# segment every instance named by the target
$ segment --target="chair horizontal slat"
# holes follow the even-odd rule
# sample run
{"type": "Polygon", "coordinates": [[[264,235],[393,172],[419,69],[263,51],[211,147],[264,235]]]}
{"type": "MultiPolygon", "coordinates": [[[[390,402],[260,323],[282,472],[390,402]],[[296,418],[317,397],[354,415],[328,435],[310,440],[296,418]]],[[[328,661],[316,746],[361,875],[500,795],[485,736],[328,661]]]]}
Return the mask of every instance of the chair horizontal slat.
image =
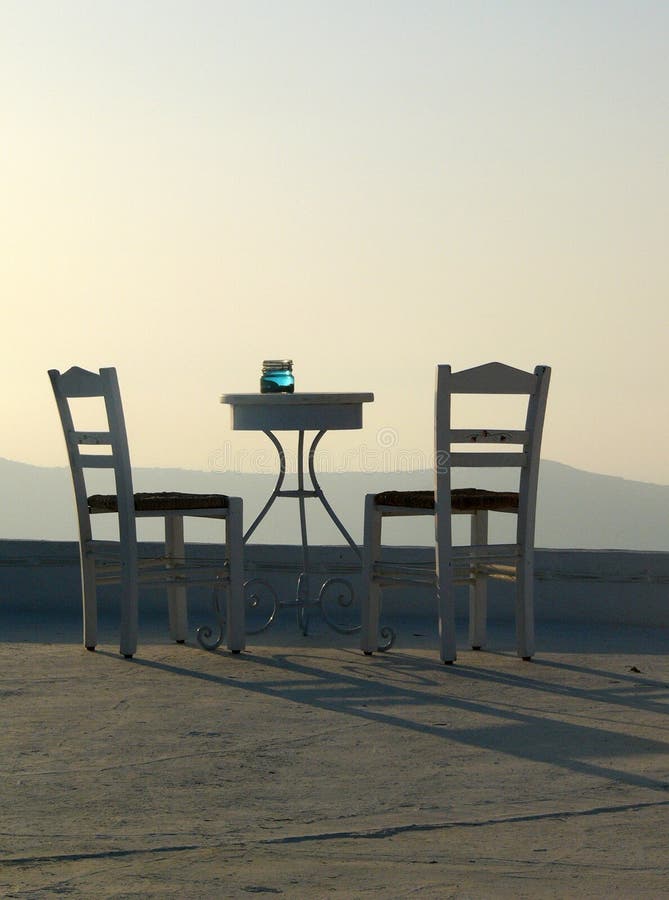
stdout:
{"type": "Polygon", "coordinates": [[[99,557],[108,554],[115,556],[118,556],[119,542],[111,540],[100,540],[94,539],[86,542],[85,547],[85,551],[86,555],[99,557]]]}
{"type": "Polygon", "coordinates": [[[451,467],[476,467],[480,468],[505,467],[524,467],[527,463],[527,454],[512,452],[506,453],[494,451],[487,453],[476,453],[463,451],[451,453],[449,457],[448,462],[451,467]]]}
{"type": "MultiPolygon", "coordinates": [[[[145,587],[158,587],[173,584],[177,584],[181,581],[187,582],[188,585],[198,584],[203,585],[215,585],[220,582],[221,586],[228,584],[228,574],[222,564],[218,566],[211,565],[206,568],[202,567],[184,567],[176,571],[165,568],[157,568],[141,571],[138,577],[138,582],[145,587]]],[[[98,584],[105,584],[109,585],[118,583],[120,579],[120,571],[114,574],[104,569],[97,572],[96,579],[98,584]]]]}
{"type": "Polygon", "coordinates": [[[75,431],[71,433],[72,438],[80,445],[111,445],[111,434],[107,431],[88,431],[84,432],[80,431],[75,431]]]}
{"type": "Polygon", "coordinates": [[[524,430],[453,429],[448,433],[448,437],[451,443],[494,443],[525,444],[528,439],[528,433],[524,430]]]}
{"type": "Polygon", "coordinates": [[[136,519],[161,517],[166,519],[170,517],[205,518],[225,520],[229,517],[229,511],[227,507],[205,507],[201,508],[187,507],[175,509],[167,509],[163,508],[147,510],[143,509],[134,511],[136,519]]]}
{"type": "Polygon", "coordinates": [[[512,576],[516,571],[516,565],[511,565],[496,563],[482,563],[476,567],[477,571],[482,571],[489,575],[497,574],[502,575],[508,575],[512,576]]]}
{"type": "Polygon", "coordinates": [[[473,558],[483,561],[485,564],[489,564],[492,560],[498,560],[517,559],[520,555],[521,549],[519,544],[487,544],[485,545],[470,545],[454,546],[452,549],[453,559],[456,565],[462,560],[473,558]]]}
{"type": "MultiPolygon", "coordinates": [[[[476,575],[466,570],[456,571],[453,577],[453,582],[460,585],[464,584],[468,584],[472,585],[476,583],[476,575]]],[[[487,578],[494,580],[500,580],[508,582],[515,582],[515,575],[498,573],[476,573],[480,575],[485,574],[487,578]]]]}
{"type": "Polygon", "coordinates": [[[398,517],[423,516],[425,515],[434,516],[434,508],[399,506],[378,504],[376,508],[379,513],[384,517],[398,517]]]}
{"type": "Polygon", "coordinates": [[[436,575],[434,571],[434,567],[404,564],[400,563],[395,564],[384,561],[375,563],[374,568],[374,578],[387,586],[417,583],[436,586],[436,575]]]}
{"type": "MultiPolygon", "coordinates": [[[[373,578],[383,587],[398,587],[409,584],[421,584],[429,586],[436,586],[437,581],[435,572],[427,567],[413,566],[399,563],[395,564],[384,562],[374,564],[373,578]]],[[[511,566],[491,564],[477,564],[472,567],[466,567],[456,561],[452,573],[453,582],[459,584],[474,584],[476,575],[484,575],[494,580],[515,581],[516,566],[511,566]]]]}
{"type": "Polygon", "coordinates": [[[112,454],[83,454],[79,453],[79,465],[83,468],[115,468],[115,461],[112,454]]]}
{"type": "Polygon", "coordinates": [[[436,587],[436,582],[434,579],[430,581],[422,580],[415,576],[408,575],[404,577],[399,576],[395,577],[379,576],[374,574],[374,582],[384,589],[389,589],[417,585],[423,585],[429,587],[436,587]]]}
{"type": "MultiPolygon", "coordinates": [[[[122,570],[122,566],[119,557],[119,548],[117,544],[115,555],[107,554],[102,555],[95,553],[96,571],[101,574],[112,579],[117,578],[122,570]]],[[[139,570],[150,568],[155,568],[161,564],[164,569],[167,565],[167,557],[162,558],[149,558],[139,559],[137,563],[139,570]]]]}

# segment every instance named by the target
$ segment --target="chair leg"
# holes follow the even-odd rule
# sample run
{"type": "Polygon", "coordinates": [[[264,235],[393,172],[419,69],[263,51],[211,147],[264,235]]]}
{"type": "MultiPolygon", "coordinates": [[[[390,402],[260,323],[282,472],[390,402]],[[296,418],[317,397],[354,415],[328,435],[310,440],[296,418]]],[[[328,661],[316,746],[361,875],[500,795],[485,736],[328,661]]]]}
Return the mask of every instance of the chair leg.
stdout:
{"type": "Polygon", "coordinates": [[[440,523],[437,518],[435,529],[437,537],[436,552],[437,595],[440,658],[446,664],[452,663],[457,659],[456,646],[455,607],[455,588],[452,569],[452,544],[450,514],[447,521],[440,523]]]}
{"type": "Polygon", "coordinates": [[[523,553],[523,557],[519,561],[516,576],[516,628],[517,650],[518,656],[525,660],[531,659],[535,651],[534,624],[533,596],[534,578],[533,552],[523,553]]]}
{"type": "Polygon", "coordinates": [[[440,660],[447,664],[454,662],[457,658],[456,647],[455,608],[455,589],[450,576],[445,579],[440,577],[438,590],[439,630],[440,660]]]}
{"type": "MultiPolygon", "coordinates": [[[[171,639],[182,644],[187,638],[188,630],[187,594],[185,585],[176,581],[167,583],[169,631],[171,639]]],[[[183,516],[167,515],[165,519],[165,544],[168,569],[176,568],[185,561],[184,523],[183,516]]]]}
{"type": "Polygon", "coordinates": [[[136,652],[138,639],[138,569],[136,549],[125,546],[122,540],[121,545],[121,613],[120,636],[120,654],[127,658],[132,658],[136,652]]]}
{"type": "Polygon", "coordinates": [[[380,615],[381,593],[380,585],[374,580],[374,563],[380,559],[381,547],[382,517],[375,503],[373,495],[368,495],[365,500],[364,523],[364,538],[362,564],[361,627],[360,646],[364,653],[370,654],[378,649],[379,643],[378,639],[380,615]]]}
{"type": "Polygon", "coordinates": [[[97,607],[95,561],[92,557],[87,555],[85,549],[80,547],[81,571],[82,597],[83,627],[83,643],[86,649],[93,651],[97,644],[97,607]]]}
{"type": "MultiPolygon", "coordinates": [[[[485,645],[487,626],[487,577],[483,574],[475,572],[475,563],[471,565],[474,570],[474,581],[469,588],[469,644],[474,649],[480,649],[485,645]]],[[[483,546],[488,544],[488,510],[478,510],[471,516],[471,545],[476,546],[483,546]]]]}
{"type": "Polygon", "coordinates": [[[243,543],[243,503],[241,498],[229,498],[229,511],[226,523],[226,540],[230,582],[227,597],[227,645],[229,650],[234,653],[238,653],[244,650],[246,644],[244,590],[243,584],[244,576],[243,543]]]}

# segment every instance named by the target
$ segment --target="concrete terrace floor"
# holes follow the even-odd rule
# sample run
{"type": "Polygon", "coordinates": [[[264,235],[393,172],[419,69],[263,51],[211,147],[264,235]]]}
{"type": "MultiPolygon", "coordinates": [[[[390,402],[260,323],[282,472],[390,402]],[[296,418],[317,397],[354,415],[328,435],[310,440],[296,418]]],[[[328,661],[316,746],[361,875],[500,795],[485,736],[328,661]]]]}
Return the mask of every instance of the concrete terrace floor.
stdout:
{"type": "Polygon", "coordinates": [[[669,897],[669,716],[669,634],[636,628],[539,626],[536,661],[527,664],[515,657],[509,628],[491,627],[489,652],[462,651],[455,667],[439,664],[430,622],[404,622],[392,652],[367,658],[356,649],[355,638],[332,634],[320,626],[304,638],[286,611],[273,631],[250,639],[248,652],[237,656],[169,643],[161,623],[144,623],[137,657],[129,662],[118,655],[115,633],[106,633],[96,654],[79,647],[79,622],[4,623],[0,651],[2,824],[0,828],[0,895],[4,897],[122,897],[243,898],[256,893],[301,898],[669,897]]]}

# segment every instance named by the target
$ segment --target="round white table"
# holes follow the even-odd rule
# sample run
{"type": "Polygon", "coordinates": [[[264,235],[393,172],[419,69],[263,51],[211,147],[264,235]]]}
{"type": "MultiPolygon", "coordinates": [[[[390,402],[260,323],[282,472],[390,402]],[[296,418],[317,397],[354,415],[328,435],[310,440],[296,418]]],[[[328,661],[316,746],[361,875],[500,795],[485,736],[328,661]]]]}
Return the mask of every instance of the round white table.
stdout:
{"type": "Polygon", "coordinates": [[[248,633],[258,633],[271,625],[282,606],[296,607],[299,626],[306,635],[308,626],[308,607],[318,606],[326,622],[339,633],[350,633],[359,630],[359,625],[343,626],[333,619],[324,606],[325,592],[333,586],[341,590],[338,599],[341,607],[351,605],[353,600],[353,586],[344,578],[330,578],[323,582],[316,597],[311,594],[309,585],[310,565],[305,500],[314,497],[321,503],[335,526],[360,560],[360,550],[330,505],[318,481],[314,464],[314,456],[319,443],[328,430],[362,429],[363,405],[374,401],[373,393],[246,393],[221,395],[221,403],[231,406],[232,430],[263,431],[274,445],[279,457],[279,473],[274,489],[263,507],[243,536],[246,544],[279,496],[298,499],[303,561],[303,567],[298,577],[295,601],[279,600],[270,585],[260,578],[247,582],[250,606],[259,606],[261,590],[272,597],[271,612],[261,626],[248,633]],[[283,488],[286,471],[285,450],[276,435],[277,431],[298,432],[297,463],[297,489],[289,490],[283,488]],[[306,431],[316,431],[307,451],[304,444],[306,431]],[[305,487],[305,460],[311,486],[305,487]]]}

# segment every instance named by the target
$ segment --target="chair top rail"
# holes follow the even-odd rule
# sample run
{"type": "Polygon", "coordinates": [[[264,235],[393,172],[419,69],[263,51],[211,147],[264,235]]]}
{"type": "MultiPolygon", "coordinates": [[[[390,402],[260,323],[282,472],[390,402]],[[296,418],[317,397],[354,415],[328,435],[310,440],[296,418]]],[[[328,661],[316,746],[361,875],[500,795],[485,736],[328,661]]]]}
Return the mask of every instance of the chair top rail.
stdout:
{"type": "Polygon", "coordinates": [[[72,398],[96,397],[103,396],[104,390],[100,374],[75,366],[61,374],[56,370],[49,370],[49,375],[58,377],[58,389],[61,396],[72,398]]]}
{"type": "Polygon", "coordinates": [[[447,370],[450,393],[515,394],[533,394],[537,387],[539,370],[545,368],[540,366],[535,369],[535,373],[530,373],[499,362],[493,362],[455,373],[450,372],[450,366],[438,367],[447,370]]]}

